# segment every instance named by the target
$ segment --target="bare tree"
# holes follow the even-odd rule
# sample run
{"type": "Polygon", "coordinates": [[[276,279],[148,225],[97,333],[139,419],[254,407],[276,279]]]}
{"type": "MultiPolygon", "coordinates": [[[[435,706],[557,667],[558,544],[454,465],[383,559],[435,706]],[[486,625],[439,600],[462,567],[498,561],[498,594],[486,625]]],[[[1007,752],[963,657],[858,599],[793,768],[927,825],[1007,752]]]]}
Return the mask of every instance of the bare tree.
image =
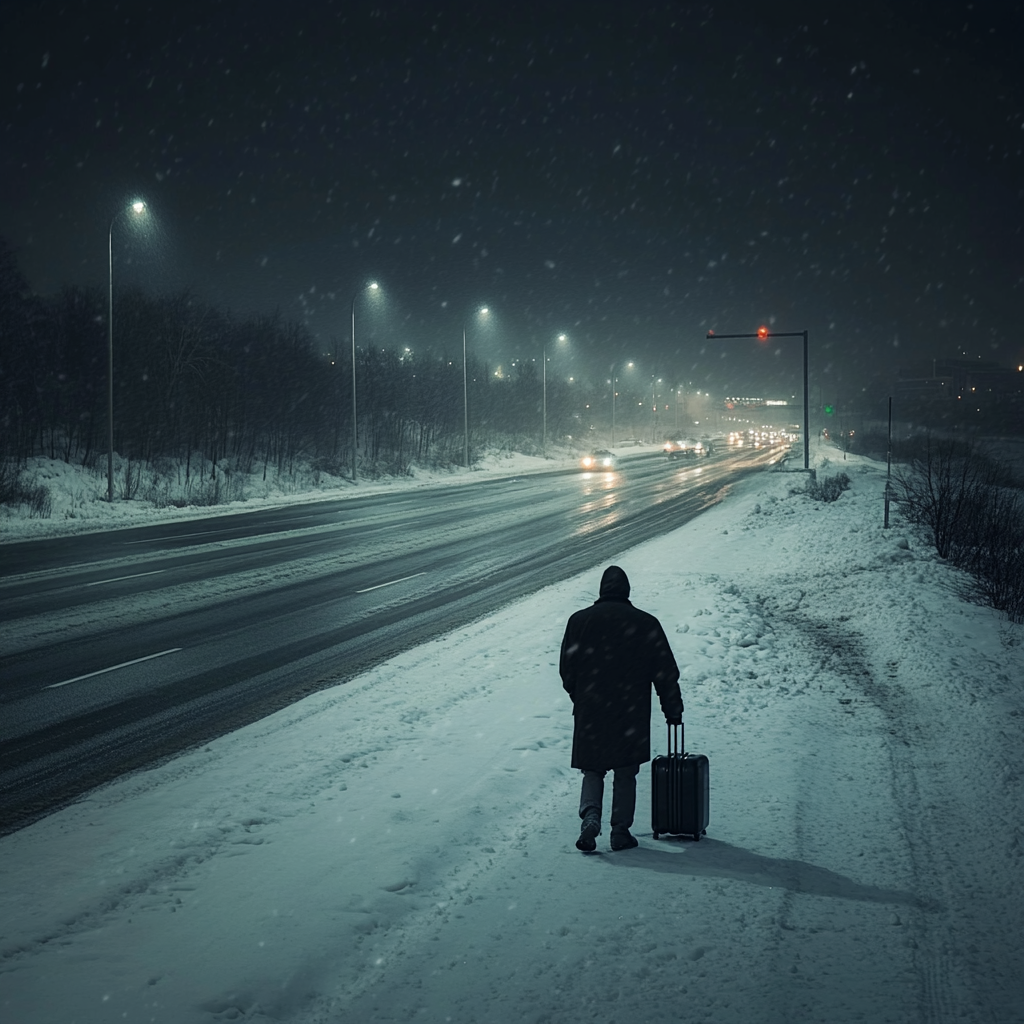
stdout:
{"type": "Polygon", "coordinates": [[[992,479],[988,461],[981,457],[974,442],[934,438],[929,434],[925,439],[923,451],[907,463],[900,464],[893,475],[895,499],[905,517],[912,522],[925,526],[930,532],[936,549],[941,557],[948,558],[954,539],[965,523],[974,504],[978,501],[980,492],[992,479]]]}

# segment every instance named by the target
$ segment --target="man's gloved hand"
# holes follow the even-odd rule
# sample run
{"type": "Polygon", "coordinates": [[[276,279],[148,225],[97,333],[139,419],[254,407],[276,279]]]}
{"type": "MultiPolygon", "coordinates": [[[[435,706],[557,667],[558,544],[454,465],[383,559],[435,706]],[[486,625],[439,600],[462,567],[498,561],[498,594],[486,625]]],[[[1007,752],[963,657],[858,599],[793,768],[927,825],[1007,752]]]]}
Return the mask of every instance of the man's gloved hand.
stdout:
{"type": "Polygon", "coordinates": [[[666,721],[669,726],[682,726],[682,714],[675,716],[666,718],[666,721]]]}

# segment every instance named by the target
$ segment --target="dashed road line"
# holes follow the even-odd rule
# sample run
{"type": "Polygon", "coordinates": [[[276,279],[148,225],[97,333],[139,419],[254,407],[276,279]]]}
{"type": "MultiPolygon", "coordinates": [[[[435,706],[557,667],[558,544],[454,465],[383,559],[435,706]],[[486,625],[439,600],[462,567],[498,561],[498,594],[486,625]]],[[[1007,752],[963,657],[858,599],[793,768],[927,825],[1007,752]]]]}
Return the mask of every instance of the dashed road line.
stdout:
{"type": "Polygon", "coordinates": [[[122,663],[82,675],[60,682],[48,685],[43,688],[58,688],[73,683],[110,672],[126,667],[158,658],[180,651],[183,648],[173,648],[167,650],[122,663]]]}
{"type": "Polygon", "coordinates": [[[98,581],[85,584],[85,586],[89,587],[126,580],[148,576],[162,573],[166,570],[154,570],[151,571],[98,581]]]}
{"type": "Polygon", "coordinates": [[[426,574],[426,572],[419,572],[405,577],[380,584],[359,590],[355,592],[359,594],[365,593],[412,579],[426,574]]]}

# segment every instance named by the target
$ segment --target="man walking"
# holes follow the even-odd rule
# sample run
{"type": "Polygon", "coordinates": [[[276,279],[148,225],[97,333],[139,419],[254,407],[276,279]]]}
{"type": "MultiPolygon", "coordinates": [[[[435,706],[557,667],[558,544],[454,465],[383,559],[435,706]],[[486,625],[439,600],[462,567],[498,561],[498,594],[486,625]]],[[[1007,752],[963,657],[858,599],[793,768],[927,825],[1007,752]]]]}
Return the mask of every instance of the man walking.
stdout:
{"type": "Polygon", "coordinates": [[[639,844],[629,831],[634,819],[637,775],[642,764],[650,760],[651,685],[657,691],[667,723],[682,723],[683,703],[678,683],[679,672],[662,627],[655,617],[634,607],[629,600],[630,585],[624,570],[612,565],[603,572],[598,601],[569,617],[561,648],[559,669],[563,686],[573,702],[574,730],[571,765],[583,771],[580,811],[582,822],[577,848],[585,852],[594,852],[601,829],[604,782],[608,770],[614,771],[610,845],[612,850],[629,849],[639,844]]]}

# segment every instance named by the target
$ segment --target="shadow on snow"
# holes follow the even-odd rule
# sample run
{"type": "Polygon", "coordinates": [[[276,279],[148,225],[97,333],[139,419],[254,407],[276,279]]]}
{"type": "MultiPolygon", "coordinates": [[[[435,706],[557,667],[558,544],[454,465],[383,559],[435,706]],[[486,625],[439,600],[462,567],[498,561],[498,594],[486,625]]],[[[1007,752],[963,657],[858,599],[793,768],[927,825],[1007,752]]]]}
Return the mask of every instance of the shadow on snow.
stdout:
{"type": "Polygon", "coordinates": [[[756,885],[782,888],[797,893],[872,903],[906,905],[929,911],[942,909],[933,901],[920,899],[912,893],[862,884],[833,871],[799,860],[773,858],[757,854],[715,839],[705,838],[698,843],[668,839],[677,849],[662,851],[644,847],[615,854],[601,860],[620,867],[635,868],[689,876],[731,879],[756,885]],[[685,853],[678,848],[679,842],[686,842],[685,853]]]}

